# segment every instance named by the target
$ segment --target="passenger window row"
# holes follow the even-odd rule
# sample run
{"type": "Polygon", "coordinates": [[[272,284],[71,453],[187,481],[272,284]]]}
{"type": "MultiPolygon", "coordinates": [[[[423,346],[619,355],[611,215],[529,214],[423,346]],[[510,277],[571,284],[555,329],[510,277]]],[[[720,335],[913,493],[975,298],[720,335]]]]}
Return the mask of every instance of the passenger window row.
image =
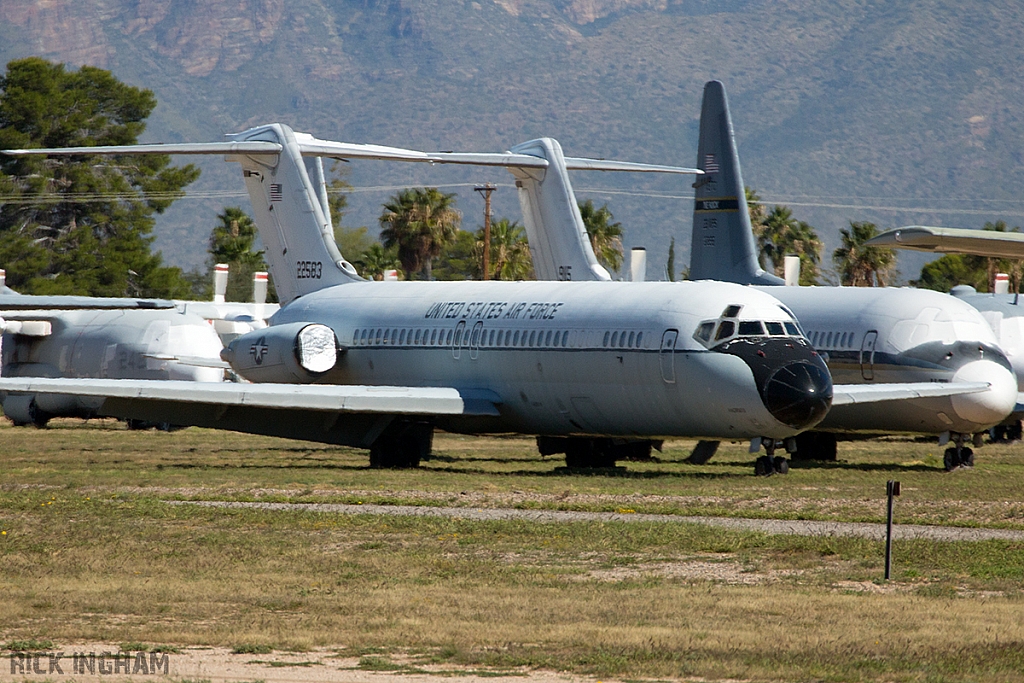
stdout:
{"type": "Polygon", "coordinates": [[[812,331],[809,336],[812,344],[815,348],[832,349],[855,348],[855,333],[851,332],[838,332],[812,331]]]}
{"type": "Polygon", "coordinates": [[[353,334],[353,346],[428,346],[432,347],[477,346],[482,348],[543,347],[552,348],[569,346],[570,331],[566,330],[507,330],[457,327],[445,329],[432,328],[428,329],[418,328],[388,329],[382,328],[356,329],[353,334]]]}
{"type": "MultiPolygon", "coordinates": [[[[563,348],[583,346],[581,335],[573,331],[570,345],[570,330],[510,330],[457,327],[444,329],[434,328],[427,329],[419,328],[358,328],[353,331],[353,346],[413,346],[446,347],[471,346],[483,348],[563,348]]],[[[642,348],[643,332],[623,330],[604,332],[602,346],[606,348],[642,348]]]]}
{"type": "Polygon", "coordinates": [[[643,331],[639,332],[622,330],[623,331],[606,331],[603,336],[602,346],[606,348],[642,348],[643,331]]]}

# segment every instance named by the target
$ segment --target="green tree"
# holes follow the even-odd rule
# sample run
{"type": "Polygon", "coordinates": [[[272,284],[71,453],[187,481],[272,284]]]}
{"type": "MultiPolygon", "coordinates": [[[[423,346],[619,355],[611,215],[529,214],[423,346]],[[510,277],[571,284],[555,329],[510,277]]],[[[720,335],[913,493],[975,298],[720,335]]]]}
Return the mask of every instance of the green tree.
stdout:
{"type": "Polygon", "coordinates": [[[375,242],[365,251],[361,258],[353,263],[364,278],[372,280],[382,280],[384,271],[394,269],[401,273],[401,265],[397,253],[397,248],[385,248],[380,242],[375,242]]]}
{"type": "Polygon", "coordinates": [[[749,217],[755,236],[758,237],[762,225],[767,215],[767,210],[760,197],[753,189],[747,186],[745,189],[745,194],[749,217]]]}
{"type": "MultiPolygon", "coordinates": [[[[251,217],[241,207],[226,207],[223,213],[218,215],[219,222],[212,231],[208,251],[210,255],[208,271],[212,274],[213,267],[218,263],[226,263],[230,268],[225,300],[230,301],[250,301],[252,297],[252,282],[254,273],[268,271],[263,250],[257,250],[258,229],[251,217]]],[[[277,302],[276,291],[271,280],[268,284],[268,301],[277,302]]]]}
{"type": "Polygon", "coordinates": [[[666,272],[668,281],[675,281],[675,241],[673,236],[670,241],[666,266],[666,272]]]}
{"type": "Polygon", "coordinates": [[[618,272],[622,265],[624,256],[622,240],[623,233],[621,223],[612,223],[613,215],[606,204],[596,209],[591,199],[579,204],[579,209],[595,255],[600,263],[611,270],[618,272]]]}
{"type": "MultiPolygon", "coordinates": [[[[525,230],[519,223],[504,218],[492,223],[491,230],[490,253],[491,279],[514,281],[534,278],[532,259],[525,230]]],[[[476,233],[478,254],[483,252],[483,227],[476,233]]]]}
{"type": "Polygon", "coordinates": [[[330,169],[331,179],[327,184],[328,202],[336,245],[345,259],[354,264],[361,262],[368,249],[375,243],[366,226],[354,227],[346,227],[343,223],[345,212],[348,206],[348,194],[353,188],[346,179],[348,170],[342,162],[335,162],[330,169]]]}
{"type": "MultiPolygon", "coordinates": [[[[152,254],[154,215],[163,212],[200,173],[193,165],[171,166],[169,156],[124,156],[0,157],[0,194],[10,197],[0,208],[0,263],[7,271],[7,284],[28,294],[190,297],[192,287],[180,269],[163,265],[160,253],[152,254]]],[[[85,65],[77,72],[35,57],[10,62],[0,81],[0,149],[135,144],[156,102],[152,92],[123,84],[108,71],[85,65]]]]}
{"type": "Polygon", "coordinates": [[[382,228],[380,238],[385,247],[397,247],[398,258],[407,274],[421,273],[424,279],[429,280],[432,276],[432,261],[440,254],[444,247],[457,238],[462,214],[455,208],[455,194],[445,194],[434,188],[414,188],[400,191],[385,205],[379,221],[382,228]]]}
{"type": "Polygon", "coordinates": [[[987,264],[983,258],[959,254],[947,254],[923,266],[918,280],[912,283],[916,287],[943,292],[947,292],[954,286],[963,284],[973,286],[979,291],[989,291],[987,264]]]}
{"type": "Polygon", "coordinates": [[[433,277],[438,280],[458,280],[481,279],[481,261],[480,257],[482,250],[478,247],[476,237],[473,233],[460,229],[453,240],[445,245],[438,257],[432,271],[433,277]]]}
{"type": "MultiPolygon", "coordinates": [[[[776,205],[770,212],[765,212],[763,205],[758,204],[758,222],[754,231],[757,243],[759,264],[765,269],[780,277],[784,276],[785,256],[794,254],[800,258],[801,265],[799,285],[816,285],[820,274],[820,262],[823,245],[814,228],[805,222],[796,220],[788,207],[776,205]]],[[[756,193],[747,188],[748,195],[756,197],[756,193]]]]}
{"type": "Polygon", "coordinates": [[[840,229],[841,245],[833,253],[833,260],[838,270],[843,286],[885,286],[885,279],[894,268],[896,259],[895,252],[892,248],[863,246],[865,242],[880,233],[874,223],[850,221],[850,229],[840,229]]]}

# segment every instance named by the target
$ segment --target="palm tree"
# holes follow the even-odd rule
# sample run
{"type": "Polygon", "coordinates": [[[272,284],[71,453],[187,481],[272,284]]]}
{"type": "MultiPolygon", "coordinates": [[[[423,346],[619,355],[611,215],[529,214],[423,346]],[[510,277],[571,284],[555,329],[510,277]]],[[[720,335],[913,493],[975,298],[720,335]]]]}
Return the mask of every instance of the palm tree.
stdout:
{"type": "MultiPolygon", "coordinates": [[[[759,224],[755,230],[758,245],[758,259],[761,267],[770,270],[780,277],[784,276],[785,255],[797,255],[801,260],[800,285],[816,285],[820,270],[820,262],[823,245],[814,228],[805,222],[796,220],[788,207],[776,205],[770,212],[765,212],[763,205],[758,205],[759,224]]],[[[748,196],[757,197],[748,187],[748,196]]],[[[751,210],[752,218],[755,211],[751,210]]]]}
{"type": "MultiPolygon", "coordinates": [[[[490,258],[491,278],[503,280],[521,280],[533,278],[532,258],[524,228],[517,223],[504,218],[491,224],[490,258]]],[[[477,232],[477,248],[482,251],[483,247],[483,228],[477,232]]]]}
{"type": "Polygon", "coordinates": [[[400,191],[387,202],[379,219],[382,229],[380,237],[385,248],[397,247],[398,258],[407,274],[421,272],[424,279],[431,280],[432,260],[440,254],[444,246],[455,239],[461,222],[461,213],[454,207],[456,194],[445,194],[434,188],[414,188],[400,191]]]}
{"type": "Polygon", "coordinates": [[[745,194],[749,218],[756,237],[759,235],[760,228],[766,217],[766,209],[759,196],[756,191],[749,187],[745,187],[745,194]]]}
{"type": "Polygon", "coordinates": [[[779,275],[784,266],[784,260],[787,250],[791,228],[796,222],[788,208],[783,206],[775,206],[770,213],[764,214],[762,205],[762,212],[764,216],[760,224],[760,230],[755,232],[758,244],[758,260],[762,268],[772,271],[779,275]]]}
{"type": "Polygon", "coordinates": [[[863,246],[865,242],[880,233],[874,223],[850,221],[850,229],[841,229],[841,246],[833,252],[833,260],[839,272],[843,286],[885,286],[885,279],[896,263],[895,251],[891,248],[863,246]]]}
{"type": "Polygon", "coordinates": [[[382,244],[375,242],[354,263],[360,271],[363,277],[374,280],[382,280],[384,272],[391,269],[398,269],[401,265],[395,249],[387,249],[382,244]]]}
{"type": "Polygon", "coordinates": [[[580,213],[595,255],[601,264],[617,272],[621,268],[623,261],[622,228],[620,223],[611,223],[613,216],[606,204],[599,208],[595,208],[591,199],[579,204],[580,213]]]}

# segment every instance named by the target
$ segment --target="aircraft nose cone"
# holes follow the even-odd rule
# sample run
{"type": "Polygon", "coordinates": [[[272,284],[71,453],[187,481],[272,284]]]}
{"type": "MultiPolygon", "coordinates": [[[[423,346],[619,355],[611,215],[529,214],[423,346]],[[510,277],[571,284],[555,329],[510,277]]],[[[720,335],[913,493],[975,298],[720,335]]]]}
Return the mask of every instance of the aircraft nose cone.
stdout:
{"type": "Polygon", "coordinates": [[[771,375],[765,384],[762,395],[765,406],[774,417],[784,424],[797,429],[813,426],[822,420],[830,409],[833,394],[831,378],[827,370],[809,362],[796,362],[781,367],[771,375]]]}
{"type": "Polygon", "coordinates": [[[741,357],[750,369],[760,397],[765,407],[776,420],[792,429],[804,430],[821,421],[830,409],[833,395],[831,376],[823,360],[805,339],[757,337],[736,339],[713,348],[714,351],[741,357]]]}

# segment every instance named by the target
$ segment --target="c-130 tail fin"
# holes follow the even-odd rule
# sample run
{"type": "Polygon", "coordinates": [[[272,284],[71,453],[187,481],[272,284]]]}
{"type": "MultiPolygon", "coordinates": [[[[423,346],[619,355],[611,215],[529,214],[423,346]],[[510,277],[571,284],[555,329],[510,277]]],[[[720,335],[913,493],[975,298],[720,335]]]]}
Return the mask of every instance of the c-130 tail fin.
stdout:
{"type": "Polygon", "coordinates": [[[690,280],[711,279],[743,284],[782,285],[784,280],[766,272],[759,265],[734,136],[724,85],[718,81],[710,81],[705,85],[701,115],[697,166],[705,173],[694,182],[695,194],[691,247],[690,280]]]}

